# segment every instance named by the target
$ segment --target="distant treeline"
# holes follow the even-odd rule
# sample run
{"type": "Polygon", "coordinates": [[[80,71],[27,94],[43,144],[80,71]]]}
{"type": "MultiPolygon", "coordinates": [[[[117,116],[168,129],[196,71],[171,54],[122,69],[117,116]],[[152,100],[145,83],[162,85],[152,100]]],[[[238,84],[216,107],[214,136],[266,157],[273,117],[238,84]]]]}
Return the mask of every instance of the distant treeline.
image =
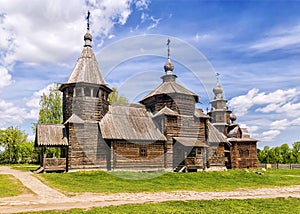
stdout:
{"type": "Polygon", "coordinates": [[[270,148],[269,146],[265,146],[263,150],[258,149],[258,159],[259,163],[274,164],[300,164],[300,141],[294,143],[292,148],[289,147],[288,144],[282,144],[281,146],[270,148]]]}

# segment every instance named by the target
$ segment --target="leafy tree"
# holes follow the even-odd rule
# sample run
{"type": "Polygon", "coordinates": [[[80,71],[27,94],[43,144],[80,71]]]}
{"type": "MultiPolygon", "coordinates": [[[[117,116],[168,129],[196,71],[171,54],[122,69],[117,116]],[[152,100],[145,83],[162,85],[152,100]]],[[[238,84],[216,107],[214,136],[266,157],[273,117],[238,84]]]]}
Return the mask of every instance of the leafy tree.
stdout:
{"type": "Polygon", "coordinates": [[[57,83],[54,87],[50,87],[49,91],[49,95],[48,95],[44,93],[41,97],[40,104],[41,109],[40,107],[38,122],[40,124],[60,124],[63,122],[62,105],[62,95],[60,91],[58,89],[58,85],[57,83]]]}
{"type": "Polygon", "coordinates": [[[0,162],[5,163],[30,163],[35,161],[36,159],[35,158],[34,147],[32,142],[26,142],[27,136],[23,131],[16,127],[8,127],[8,128],[4,130],[0,130],[0,145],[5,147],[5,151],[0,154],[0,162]]]}
{"type": "Polygon", "coordinates": [[[293,146],[292,153],[294,161],[294,163],[300,163],[300,141],[296,142],[293,144],[293,146]]]}
{"type": "Polygon", "coordinates": [[[300,141],[296,142],[293,144],[293,150],[297,152],[300,152],[300,141]]]}
{"type": "Polygon", "coordinates": [[[118,88],[113,87],[112,90],[112,91],[109,96],[108,99],[110,103],[114,103],[127,104],[128,102],[127,98],[122,96],[119,96],[117,89],[118,88]]]}
{"type": "Polygon", "coordinates": [[[258,150],[258,159],[260,163],[264,163],[277,164],[277,163],[282,164],[280,163],[289,164],[300,163],[300,142],[295,142],[292,149],[287,145],[289,144],[283,144],[280,146],[269,149],[271,148],[269,146],[265,146],[263,150],[258,150]]]}
{"type": "MultiPolygon", "coordinates": [[[[58,89],[58,85],[57,83],[54,87],[50,87],[49,90],[49,94],[48,94],[43,93],[42,97],[41,95],[40,105],[40,109],[39,113],[38,124],[60,124],[63,122],[62,103],[62,94],[58,89]]],[[[60,156],[60,148],[47,148],[46,152],[47,156],[51,156],[52,157],[54,153],[56,156],[60,156]]],[[[34,129],[35,131],[35,126],[34,129]]]]}

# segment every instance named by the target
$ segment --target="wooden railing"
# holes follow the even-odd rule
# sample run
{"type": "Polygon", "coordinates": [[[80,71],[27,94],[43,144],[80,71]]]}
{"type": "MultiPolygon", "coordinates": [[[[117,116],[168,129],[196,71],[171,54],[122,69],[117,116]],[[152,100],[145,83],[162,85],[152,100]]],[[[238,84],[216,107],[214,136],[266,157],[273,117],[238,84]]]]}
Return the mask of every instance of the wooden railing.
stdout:
{"type": "Polygon", "coordinates": [[[44,166],[45,170],[66,170],[66,158],[45,158],[44,162],[44,166]]]}
{"type": "Polygon", "coordinates": [[[202,158],[189,157],[185,159],[185,166],[201,166],[203,165],[203,161],[202,158]]]}

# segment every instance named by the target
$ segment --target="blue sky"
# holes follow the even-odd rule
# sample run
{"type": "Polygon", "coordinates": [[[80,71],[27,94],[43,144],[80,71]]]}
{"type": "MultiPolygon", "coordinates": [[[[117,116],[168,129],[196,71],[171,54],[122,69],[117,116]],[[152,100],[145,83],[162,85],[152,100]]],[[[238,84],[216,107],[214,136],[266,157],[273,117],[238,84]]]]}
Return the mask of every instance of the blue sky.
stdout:
{"type": "Polygon", "coordinates": [[[61,83],[66,81],[81,52],[86,26],[85,16],[87,10],[91,10],[91,30],[94,38],[93,47],[101,69],[109,86],[116,86],[124,96],[128,96],[131,101],[135,101],[149,90],[159,84],[165,61],[167,37],[171,37],[171,57],[175,65],[174,73],[178,76],[178,82],[200,95],[202,102],[197,105],[205,110],[208,106],[212,88],[216,81],[214,76],[215,72],[220,73],[220,81],[225,91],[225,96],[230,107],[238,117],[238,123],[248,128],[252,136],[260,140],[259,147],[262,148],[266,145],[275,146],[285,143],[291,144],[299,140],[300,106],[299,68],[300,64],[300,1],[241,1],[151,0],[123,0],[119,1],[101,0],[73,0],[67,4],[62,1],[38,0],[25,1],[19,0],[10,1],[0,0],[0,129],[13,125],[25,130],[32,137],[31,124],[37,120],[39,98],[54,82],[61,83]],[[124,59],[113,67],[109,67],[109,61],[124,59]],[[149,35],[150,40],[140,39],[149,35]]]}

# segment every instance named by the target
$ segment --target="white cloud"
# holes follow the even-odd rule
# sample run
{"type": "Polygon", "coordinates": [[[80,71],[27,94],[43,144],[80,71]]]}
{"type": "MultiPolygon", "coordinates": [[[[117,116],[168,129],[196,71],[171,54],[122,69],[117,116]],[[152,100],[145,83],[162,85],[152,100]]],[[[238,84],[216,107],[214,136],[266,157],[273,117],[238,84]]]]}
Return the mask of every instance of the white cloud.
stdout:
{"type": "Polygon", "coordinates": [[[249,125],[251,126],[244,124],[240,124],[241,129],[242,128],[246,128],[250,134],[255,133],[258,129],[259,131],[259,126],[255,125],[249,125]]]}
{"type": "Polygon", "coordinates": [[[300,103],[297,103],[300,92],[295,89],[289,89],[285,90],[279,89],[273,92],[267,93],[263,92],[259,92],[259,89],[254,88],[254,89],[249,90],[247,94],[232,98],[229,102],[229,105],[234,108],[235,113],[239,116],[243,116],[247,118],[261,118],[257,121],[253,120],[244,121],[243,119],[243,123],[247,124],[251,124],[251,126],[246,126],[251,134],[256,137],[261,141],[272,141],[283,131],[293,126],[298,126],[300,123],[300,103]],[[263,113],[260,115],[256,115],[252,111],[263,113]],[[261,119],[266,120],[261,122],[261,119]]]}
{"type": "Polygon", "coordinates": [[[11,84],[12,82],[12,76],[9,74],[7,69],[3,67],[0,66],[0,90],[5,87],[11,84]]]}
{"type": "Polygon", "coordinates": [[[279,130],[268,130],[270,131],[266,131],[261,134],[260,142],[261,141],[270,141],[275,140],[273,139],[281,133],[279,130]]]}
{"type": "Polygon", "coordinates": [[[30,141],[28,142],[33,141],[35,140],[35,134],[33,135],[28,135],[27,137],[27,141],[30,141]]]}
{"type": "Polygon", "coordinates": [[[147,30],[149,30],[153,29],[157,27],[161,19],[159,18],[155,18],[152,16],[150,16],[150,18],[153,23],[149,26],[148,25],[147,30]]]}
{"type": "Polygon", "coordinates": [[[26,115],[24,115],[24,118],[28,119],[32,119],[36,120],[38,119],[38,115],[39,113],[40,107],[39,103],[43,94],[48,95],[49,95],[50,89],[55,87],[55,83],[53,83],[40,90],[35,92],[32,96],[31,99],[26,102],[26,105],[28,108],[26,115]]]}
{"type": "Polygon", "coordinates": [[[161,18],[156,18],[152,16],[151,16],[148,14],[143,12],[140,17],[141,18],[141,22],[142,24],[144,23],[148,24],[147,30],[150,30],[156,28],[161,20],[161,18]]]}
{"type": "Polygon", "coordinates": [[[151,1],[149,0],[136,0],[135,3],[136,8],[139,10],[149,9],[148,8],[148,7],[151,1]]]}
{"type": "Polygon", "coordinates": [[[252,106],[254,105],[253,102],[254,97],[258,95],[259,89],[253,88],[255,89],[251,89],[246,95],[242,95],[237,97],[232,98],[229,102],[229,104],[233,109],[234,107],[235,113],[238,117],[239,116],[245,115],[252,106]]]}
{"type": "Polygon", "coordinates": [[[232,98],[228,104],[234,108],[237,115],[240,116],[245,115],[252,106],[257,105],[267,105],[264,107],[256,108],[256,112],[268,113],[272,112],[276,112],[280,113],[285,112],[287,113],[292,110],[296,111],[300,109],[300,104],[291,104],[290,102],[294,100],[300,93],[300,92],[295,89],[289,89],[285,90],[279,89],[275,91],[268,94],[264,92],[259,93],[259,89],[254,88],[250,90],[247,94],[232,98]]]}
{"type": "Polygon", "coordinates": [[[0,100],[0,113],[1,111],[0,118],[0,126],[2,126],[7,123],[10,124],[21,124],[23,121],[23,116],[26,115],[26,112],[24,108],[21,108],[16,106],[12,103],[4,101],[5,100],[0,100]]]}
{"type": "Polygon", "coordinates": [[[278,49],[289,48],[299,47],[300,45],[300,25],[293,25],[295,26],[287,27],[283,27],[275,29],[272,30],[265,35],[266,38],[263,39],[256,42],[249,47],[251,49],[256,50],[260,52],[265,52],[274,50],[278,49]]]}
{"type": "MultiPolygon", "coordinates": [[[[83,44],[82,37],[85,32],[86,22],[84,18],[87,10],[91,10],[91,29],[94,36],[101,35],[107,37],[112,28],[117,24],[124,25],[132,11],[129,7],[133,4],[133,0],[120,0],[116,1],[106,0],[96,0],[92,1],[78,0],[74,0],[69,5],[62,1],[44,1],[32,0],[28,8],[28,2],[19,0],[13,1],[0,1],[0,30],[1,36],[0,40],[1,60],[6,64],[12,63],[16,61],[22,61],[28,63],[65,63],[70,56],[79,51],[83,44]]],[[[146,6],[148,2],[140,1],[136,1],[135,4],[139,5],[139,9],[146,6]]]]}
{"type": "Polygon", "coordinates": [[[286,118],[281,120],[276,120],[270,124],[271,129],[283,130],[287,128],[287,127],[290,123],[290,120],[289,122],[286,118]]]}

